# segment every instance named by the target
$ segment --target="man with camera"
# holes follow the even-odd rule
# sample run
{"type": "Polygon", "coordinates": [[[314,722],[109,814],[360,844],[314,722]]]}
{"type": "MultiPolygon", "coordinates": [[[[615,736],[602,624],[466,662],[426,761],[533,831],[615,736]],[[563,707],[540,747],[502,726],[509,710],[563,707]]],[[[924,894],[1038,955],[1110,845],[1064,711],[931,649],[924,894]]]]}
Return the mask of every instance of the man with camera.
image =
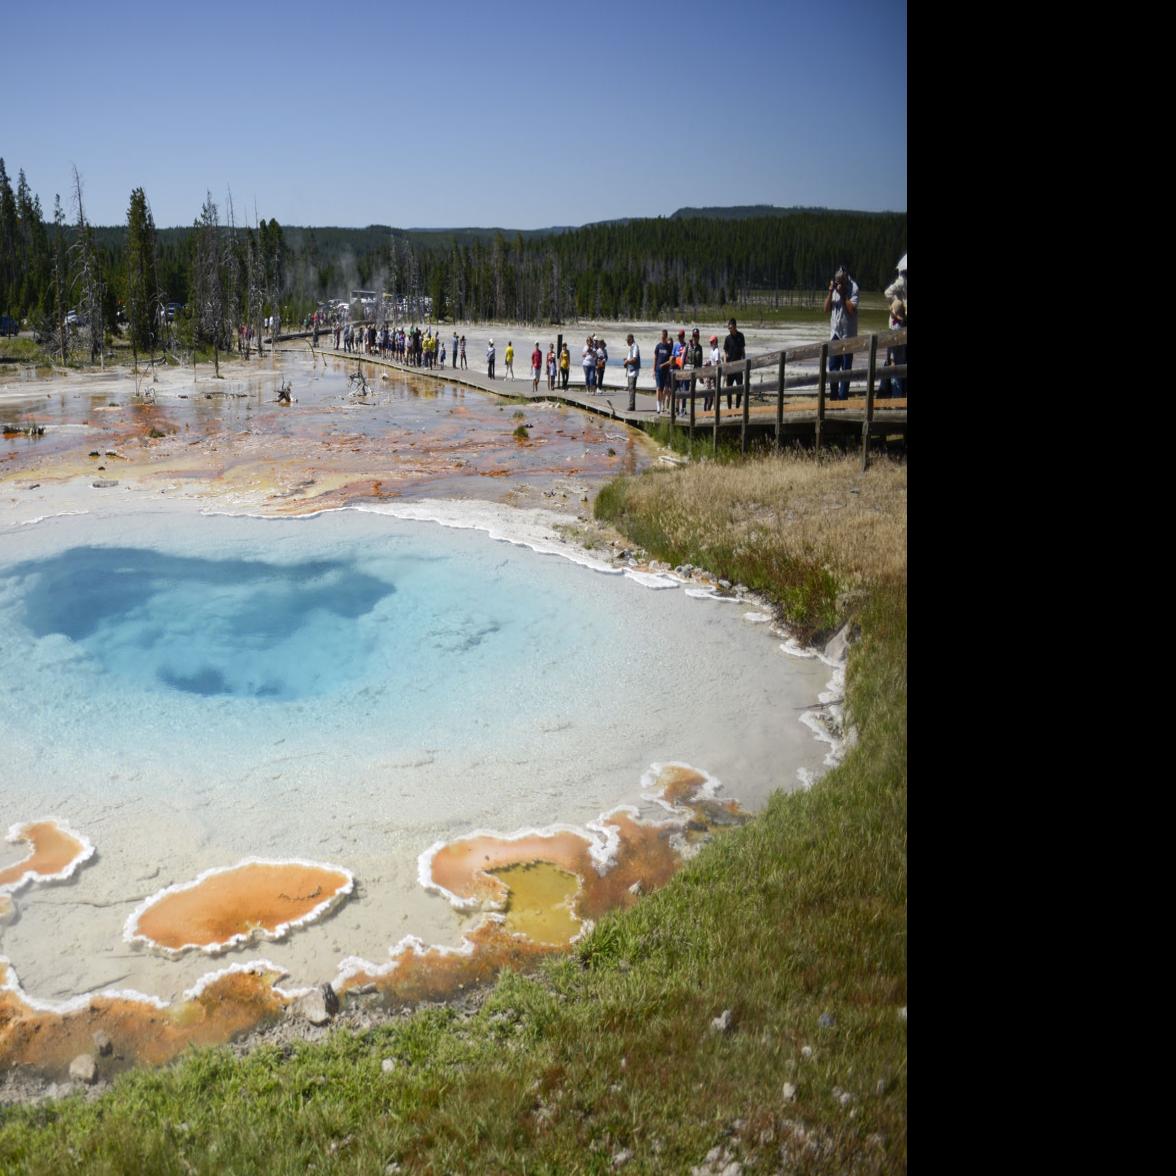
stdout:
{"type": "MultiPolygon", "coordinates": [[[[831,280],[824,305],[824,312],[831,315],[831,340],[855,338],[857,334],[859,295],[859,286],[850,276],[846,265],[841,264],[831,280]]],[[[852,369],[853,354],[829,355],[827,370],[833,372],[852,369]]],[[[849,382],[830,384],[830,400],[848,400],[849,382]]]]}

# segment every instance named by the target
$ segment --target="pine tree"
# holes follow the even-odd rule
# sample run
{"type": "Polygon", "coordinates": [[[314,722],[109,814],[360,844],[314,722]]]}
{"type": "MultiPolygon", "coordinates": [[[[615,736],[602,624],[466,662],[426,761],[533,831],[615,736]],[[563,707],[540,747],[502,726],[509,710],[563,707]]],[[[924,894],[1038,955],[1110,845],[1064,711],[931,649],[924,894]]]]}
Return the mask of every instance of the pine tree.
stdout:
{"type": "Polygon", "coordinates": [[[127,217],[126,300],[130,337],[135,366],[140,350],[152,351],[157,337],[161,299],[157,275],[156,228],[142,187],[132,190],[127,217]]]}

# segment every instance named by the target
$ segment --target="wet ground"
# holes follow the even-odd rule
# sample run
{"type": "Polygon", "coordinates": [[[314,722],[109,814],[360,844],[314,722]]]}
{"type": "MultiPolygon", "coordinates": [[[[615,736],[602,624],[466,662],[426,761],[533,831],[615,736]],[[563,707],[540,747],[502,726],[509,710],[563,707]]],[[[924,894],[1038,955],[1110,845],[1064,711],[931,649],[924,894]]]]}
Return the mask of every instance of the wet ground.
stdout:
{"type": "Polygon", "coordinates": [[[92,473],[95,480],[152,482],[162,490],[230,495],[234,506],[251,505],[272,513],[302,513],[357,501],[407,497],[474,497],[517,504],[554,505],[578,499],[600,480],[642,468],[653,460],[653,448],[641,432],[561,405],[521,404],[431,378],[363,365],[366,391],[352,379],[356,365],[281,353],[276,358],[223,364],[219,381],[210,368],[171,369],[136,379],[127,372],[57,374],[29,381],[16,370],[0,381],[0,484],[63,481],[92,473]],[[277,388],[290,385],[291,404],[277,403],[277,388]]]}

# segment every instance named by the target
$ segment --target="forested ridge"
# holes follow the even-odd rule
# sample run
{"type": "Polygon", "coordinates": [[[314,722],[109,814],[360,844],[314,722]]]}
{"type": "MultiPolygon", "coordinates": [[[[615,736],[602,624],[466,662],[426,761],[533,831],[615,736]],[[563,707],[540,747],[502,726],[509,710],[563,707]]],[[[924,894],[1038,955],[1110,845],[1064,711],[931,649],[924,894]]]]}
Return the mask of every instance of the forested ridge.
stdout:
{"type": "Polygon", "coordinates": [[[527,231],[490,228],[402,229],[380,224],[361,228],[280,226],[275,219],[244,225],[227,201],[219,206],[208,193],[191,227],[156,228],[145,192],[137,188],[130,194],[127,224],[99,227],[87,223],[77,176],[68,220],[59,196],[48,220],[22,169],[14,186],[0,158],[0,312],[64,339],[66,313],[85,304],[97,338],[128,321],[139,346],[153,345],[162,306],[183,303],[192,341],[227,346],[236,323],[257,321],[273,311],[298,320],[326,298],[346,298],[355,287],[397,295],[411,317],[422,317],[427,304],[434,319],[561,322],[576,318],[657,318],[703,306],[763,304],[780,291],[822,291],[837,264],[844,260],[863,290],[880,290],[893,279],[896,259],[907,250],[907,214],[758,207],[677,210],[671,217],[639,218],[527,231]]]}

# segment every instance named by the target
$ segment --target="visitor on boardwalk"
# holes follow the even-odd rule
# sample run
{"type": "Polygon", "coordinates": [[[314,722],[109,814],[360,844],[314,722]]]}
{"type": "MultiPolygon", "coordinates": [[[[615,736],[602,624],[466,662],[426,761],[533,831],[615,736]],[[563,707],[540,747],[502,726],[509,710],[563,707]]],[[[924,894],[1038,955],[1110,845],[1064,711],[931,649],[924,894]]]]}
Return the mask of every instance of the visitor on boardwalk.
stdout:
{"type": "Polygon", "coordinates": [[[586,340],[582,353],[582,365],[584,376],[586,393],[591,394],[593,390],[595,381],[596,359],[594,338],[591,334],[586,340]]]}
{"type": "Polygon", "coordinates": [[[463,370],[467,369],[466,342],[466,338],[463,334],[460,339],[460,366],[463,370]]]}
{"type": "MultiPolygon", "coordinates": [[[[878,397],[906,396],[906,377],[890,377],[883,374],[878,393],[878,397]]],[[[904,329],[907,325],[907,311],[906,304],[901,298],[895,297],[891,303],[889,325],[891,330],[904,329]]],[[[897,365],[905,365],[907,361],[907,344],[901,346],[888,348],[884,369],[897,365]]]]}
{"type": "Polygon", "coordinates": [[[556,389],[557,366],[557,362],[554,343],[551,343],[546,358],[546,368],[548,380],[548,390],[552,391],[556,389]]]}
{"type": "MultiPolygon", "coordinates": [[[[700,340],[700,333],[698,328],[694,328],[690,340],[687,342],[684,369],[688,369],[699,368],[703,366],[703,351],[700,340]]],[[[681,395],[681,411],[686,412],[686,400],[690,390],[690,385],[687,380],[679,384],[681,395]]]]}
{"type": "Polygon", "coordinates": [[[570,353],[568,344],[564,342],[559,357],[559,367],[561,379],[561,389],[566,391],[568,387],[570,375],[570,353]]]}
{"type": "Polygon", "coordinates": [[[623,363],[626,370],[626,374],[628,393],[628,411],[635,411],[636,407],[635,401],[637,381],[640,369],[640,350],[633,334],[629,333],[626,338],[628,349],[626,357],[623,363]]]}
{"type": "MultiPolygon", "coordinates": [[[[718,335],[712,335],[709,340],[710,350],[706,366],[718,367],[722,361],[722,354],[719,344],[718,335]]],[[[716,398],[715,392],[716,388],[716,377],[707,377],[706,386],[706,392],[704,400],[704,413],[712,408],[716,398]]]]}
{"type": "MultiPolygon", "coordinates": [[[[724,362],[732,362],[744,359],[746,355],[746,347],[744,334],[738,330],[736,320],[732,317],[728,322],[728,334],[723,343],[724,355],[724,362]]],[[[742,402],[743,373],[732,373],[727,375],[727,406],[729,410],[732,406],[731,388],[736,385],[740,390],[735,397],[735,408],[740,407],[742,402]]]]}
{"type": "Polygon", "coordinates": [[[531,367],[532,389],[533,393],[537,393],[538,389],[539,381],[543,368],[543,354],[541,350],[539,341],[535,341],[534,349],[531,356],[531,367]]]}
{"type": "Polygon", "coordinates": [[[486,353],[487,367],[488,378],[493,379],[495,375],[495,359],[496,353],[494,344],[492,339],[490,339],[486,353]]]}
{"type": "Polygon", "coordinates": [[[670,385],[673,347],[669,339],[668,329],[662,329],[661,338],[654,347],[655,386],[657,406],[655,415],[661,415],[664,409],[669,409],[668,392],[670,385]]]}
{"type": "MultiPolygon", "coordinates": [[[[824,312],[830,314],[830,341],[857,337],[859,287],[849,274],[847,266],[842,263],[831,280],[824,305],[824,312]]],[[[851,370],[853,365],[853,354],[829,355],[827,369],[830,373],[851,370]]],[[[848,400],[849,384],[846,380],[830,386],[830,400],[848,400]]]]}
{"type": "Polygon", "coordinates": [[[509,340],[504,354],[505,362],[506,378],[514,379],[513,365],[514,353],[513,342],[509,340]]]}
{"type": "Polygon", "coordinates": [[[599,338],[596,342],[596,381],[598,390],[603,392],[605,371],[608,359],[607,348],[605,341],[599,338]]]}
{"type": "Polygon", "coordinates": [[[672,350],[672,363],[669,370],[671,382],[669,390],[673,399],[681,410],[685,405],[685,398],[681,381],[678,377],[686,363],[687,346],[685,338],[685,329],[680,329],[672,350]]]}
{"type": "Polygon", "coordinates": [[[450,352],[452,360],[452,366],[455,370],[458,365],[458,357],[459,337],[455,330],[452,337],[452,347],[450,352]]]}

